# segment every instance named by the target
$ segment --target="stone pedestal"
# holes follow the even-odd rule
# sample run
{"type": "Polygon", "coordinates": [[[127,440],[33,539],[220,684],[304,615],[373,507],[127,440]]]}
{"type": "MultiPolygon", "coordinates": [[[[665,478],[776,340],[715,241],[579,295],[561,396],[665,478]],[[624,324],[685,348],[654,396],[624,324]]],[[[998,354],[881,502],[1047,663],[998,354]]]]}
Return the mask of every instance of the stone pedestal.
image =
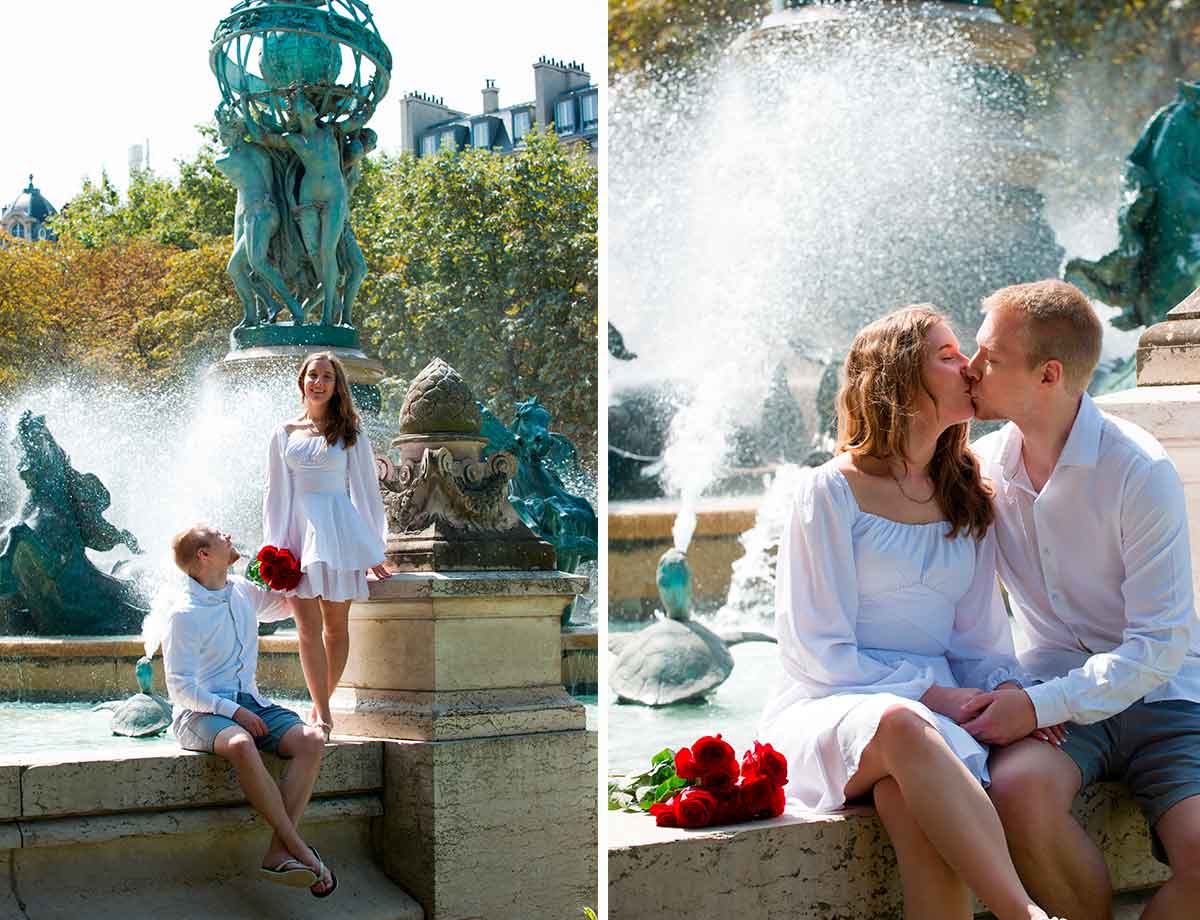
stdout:
{"type": "Polygon", "coordinates": [[[1166,315],[1165,321],[1149,328],[1141,337],[1137,353],[1137,387],[1101,397],[1095,401],[1106,412],[1139,425],[1157,438],[1171,457],[1182,479],[1187,507],[1195,594],[1200,598],[1200,292],[1199,288],[1166,315]]]}
{"type": "Polygon", "coordinates": [[[394,576],[371,584],[369,600],[352,604],[349,621],[351,657],[331,703],[339,733],[382,739],[384,748],[384,812],[376,841],[386,874],[421,902],[427,920],[505,919],[562,920],[596,904],[597,760],[595,736],[586,730],[585,709],[561,687],[561,610],[587,586],[587,579],[555,571],[553,549],[525,528],[507,500],[507,485],[516,463],[507,453],[480,460],[479,411],[461,376],[437,360],[412,382],[401,415],[401,434],[380,474],[388,518],[387,564],[394,576]]]}
{"type": "Polygon", "coordinates": [[[371,585],[371,599],[351,605],[349,627],[352,656],[331,702],[339,732],[362,737],[436,741],[542,732],[581,731],[584,727],[584,708],[562,687],[560,610],[564,604],[587,587],[587,578],[554,572],[455,572],[451,573],[401,573],[371,585]]]}

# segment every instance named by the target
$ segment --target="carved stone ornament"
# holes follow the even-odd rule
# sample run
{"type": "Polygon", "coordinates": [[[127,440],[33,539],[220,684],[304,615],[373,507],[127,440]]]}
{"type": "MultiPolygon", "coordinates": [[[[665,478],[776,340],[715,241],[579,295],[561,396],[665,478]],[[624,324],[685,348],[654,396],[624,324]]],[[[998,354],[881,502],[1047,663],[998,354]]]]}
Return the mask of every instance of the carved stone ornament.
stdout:
{"type": "Polygon", "coordinates": [[[391,531],[400,534],[430,533],[436,530],[445,534],[486,535],[502,540],[509,531],[524,526],[508,499],[508,484],[516,471],[516,459],[509,453],[497,453],[485,459],[456,458],[448,447],[424,448],[421,456],[403,460],[398,464],[387,461],[388,469],[381,483],[391,531]]]}
{"type": "Polygon", "coordinates": [[[381,489],[389,525],[387,552],[390,565],[397,570],[552,570],[556,567],[554,547],[536,536],[523,522],[509,500],[509,483],[517,471],[517,459],[507,451],[480,457],[487,440],[480,435],[481,415],[471,390],[456,371],[439,358],[434,360],[411,382],[401,413],[401,434],[392,443],[396,458],[377,458],[381,489]]]}
{"type": "Polygon", "coordinates": [[[400,429],[403,434],[410,435],[450,433],[478,435],[481,429],[482,418],[471,390],[460,375],[442,359],[434,358],[409,385],[400,415],[400,429]]]}

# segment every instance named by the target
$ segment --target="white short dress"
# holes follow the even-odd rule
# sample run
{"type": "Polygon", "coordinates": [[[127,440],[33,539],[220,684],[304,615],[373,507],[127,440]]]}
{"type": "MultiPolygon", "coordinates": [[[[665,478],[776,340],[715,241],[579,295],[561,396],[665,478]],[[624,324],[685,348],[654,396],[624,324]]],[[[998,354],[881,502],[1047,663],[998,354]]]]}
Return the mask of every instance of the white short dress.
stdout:
{"type": "Polygon", "coordinates": [[[378,483],[373,452],[365,432],[360,432],[353,447],[346,449],[341,441],[331,447],[325,439],[282,425],[272,433],[269,450],[267,487],[264,495],[263,544],[287,549],[299,558],[303,576],[296,590],[285,594],[337,601],[368,598],[366,570],[384,561],[387,525],[378,483]]]}
{"type": "Polygon", "coordinates": [[[987,750],[950,719],[930,710],[918,700],[933,684],[993,689],[1006,679],[1027,680],[1015,658],[1011,630],[996,584],[994,534],[980,541],[962,532],[948,540],[948,523],[904,524],[860,510],[845,476],[830,462],[806,475],[799,484],[781,541],[777,567],[776,624],[783,672],[778,690],[765,708],[758,737],[783,752],[789,762],[788,804],[822,812],[843,807],[845,782],[857,771],[862,751],[873,738],[884,710],[897,705],[910,709],[940,731],[949,746],[981,783],[987,784],[987,750]]]}

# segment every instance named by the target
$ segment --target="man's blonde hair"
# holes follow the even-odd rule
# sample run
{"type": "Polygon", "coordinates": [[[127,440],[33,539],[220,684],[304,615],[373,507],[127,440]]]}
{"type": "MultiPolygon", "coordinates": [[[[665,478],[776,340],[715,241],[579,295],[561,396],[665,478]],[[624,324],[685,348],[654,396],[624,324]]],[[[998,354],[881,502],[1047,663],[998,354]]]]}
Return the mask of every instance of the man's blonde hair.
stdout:
{"type": "Polygon", "coordinates": [[[203,524],[197,524],[176,534],[172,539],[171,545],[175,563],[183,571],[187,573],[196,560],[196,555],[199,549],[210,546],[209,528],[203,524]]]}
{"type": "Polygon", "coordinates": [[[1086,295],[1074,285],[1054,279],[1014,285],[999,289],[983,301],[983,311],[1009,310],[1023,319],[1026,359],[1031,369],[1053,358],[1062,364],[1065,385],[1073,391],[1082,393],[1086,388],[1099,361],[1103,334],[1102,325],[1086,295]]]}

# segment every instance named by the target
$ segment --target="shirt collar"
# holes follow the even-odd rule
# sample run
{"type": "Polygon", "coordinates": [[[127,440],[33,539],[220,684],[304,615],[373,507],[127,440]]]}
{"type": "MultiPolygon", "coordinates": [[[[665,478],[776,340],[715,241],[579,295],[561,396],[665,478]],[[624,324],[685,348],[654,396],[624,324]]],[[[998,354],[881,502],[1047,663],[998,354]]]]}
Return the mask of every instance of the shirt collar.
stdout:
{"type": "Polygon", "coordinates": [[[1068,439],[1060,455],[1056,466],[1072,466],[1095,467],[1098,461],[1102,421],[1102,416],[1089,395],[1084,393],[1068,439]]]}
{"type": "Polygon", "coordinates": [[[228,580],[222,588],[216,590],[208,589],[194,578],[189,576],[187,580],[187,586],[189,599],[193,605],[202,606],[212,606],[227,603],[230,595],[231,584],[228,580]]]}

